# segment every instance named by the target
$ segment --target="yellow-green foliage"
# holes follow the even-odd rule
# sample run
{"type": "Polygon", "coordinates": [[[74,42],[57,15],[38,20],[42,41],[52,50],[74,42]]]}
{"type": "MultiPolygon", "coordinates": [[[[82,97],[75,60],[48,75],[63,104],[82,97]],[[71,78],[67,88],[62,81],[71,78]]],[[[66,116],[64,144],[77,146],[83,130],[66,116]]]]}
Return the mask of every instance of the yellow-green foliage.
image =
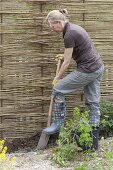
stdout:
{"type": "Polygon", "coordinates": [[[0,140],[0,170],[13,170],[15,166],[15,157],[11,158],[8,157],[6,153],[7,153],[7,148],[8,147],[4,146],[4,142],[6,142],[4,140],[0,140]]]}

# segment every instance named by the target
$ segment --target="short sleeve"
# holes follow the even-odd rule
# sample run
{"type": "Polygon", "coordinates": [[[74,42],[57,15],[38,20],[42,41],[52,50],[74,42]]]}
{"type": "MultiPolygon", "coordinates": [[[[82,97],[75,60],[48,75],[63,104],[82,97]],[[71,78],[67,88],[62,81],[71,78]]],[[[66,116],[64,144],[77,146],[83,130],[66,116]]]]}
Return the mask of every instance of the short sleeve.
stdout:
{"type": "Polygon", "coordinates": [[[65,48],[74,48],[75,46],[74,36],[70,33],[69,33],[65,35],[64,38],[64,44],[65,48]]]}

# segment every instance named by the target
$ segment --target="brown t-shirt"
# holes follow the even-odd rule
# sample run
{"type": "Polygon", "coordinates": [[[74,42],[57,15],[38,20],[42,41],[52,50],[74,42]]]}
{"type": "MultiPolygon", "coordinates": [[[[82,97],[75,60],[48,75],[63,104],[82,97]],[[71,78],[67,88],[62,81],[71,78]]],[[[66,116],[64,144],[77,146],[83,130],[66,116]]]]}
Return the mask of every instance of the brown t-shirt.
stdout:
{"type": "Polygon", "coordinates": [[[77,70],[81,72],[83,72],[90,73],[95,71],[100,68],[103,64],[103,62],[100,56],[97,52],[97,51],[90,37],[86,31],[80,26],[70,23],[66,23],[64,29],[63,33],[64,43],[65,48],[72,48],[73,46],[73,52],[72,56],[75,61],[76,61],[77,65],[77,70]]]}

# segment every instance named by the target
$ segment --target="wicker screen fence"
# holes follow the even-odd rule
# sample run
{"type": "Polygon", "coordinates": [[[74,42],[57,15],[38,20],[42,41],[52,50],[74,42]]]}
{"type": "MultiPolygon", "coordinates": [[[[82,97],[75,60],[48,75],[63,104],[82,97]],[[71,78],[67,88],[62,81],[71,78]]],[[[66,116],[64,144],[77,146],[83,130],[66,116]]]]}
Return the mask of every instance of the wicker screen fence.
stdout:
{"type": "MultiPolygon", "coordinates": [[[[113,97],[113,0],[61,0],[57,1],[47,0],[0,0],[0,138],[10,139],[19,138],[26,138],[38,133],[46,126],[47,117],[49,105],[52,86],[50,85],[55,74],[56,64],[54,59],[56,54],[63,53],[63,48],[64,50],[62,35],[58,35],[50,32],[48,28],[44,23],[44,19],[49,10],[65,8],[68,10],[70,22],[73,22],[82,26],[87,30],[103,59],[105,63],[105,71],[101,85],[102,98],[112,101],[113,97]]],[[[81,91],[75,94],[66,95],[67,105],[67,118],[71,117],[74,107],[80,105],[78,106],[84,107],[84,97],[81,91]]],[[[76,66],[72,64],[67,72],[69,72],[76,66]]]]}

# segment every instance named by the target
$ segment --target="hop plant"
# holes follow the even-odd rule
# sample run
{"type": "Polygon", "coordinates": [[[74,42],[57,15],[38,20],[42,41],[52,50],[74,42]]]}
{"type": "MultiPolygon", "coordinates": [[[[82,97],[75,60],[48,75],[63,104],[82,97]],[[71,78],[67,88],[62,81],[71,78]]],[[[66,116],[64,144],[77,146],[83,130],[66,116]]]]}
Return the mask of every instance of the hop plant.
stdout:
{"type": "Polygon", "coordinates": [[[15,164],[15,157],[11,158],[8,157],[6,153],[7,153],[7,146],[4,146],[5,141],[4,140],[0,140],[0,170],[14,170],[15,164]]]}
{"type": "Polygon", "coordinates": [[[57,147],[55,147],[51,150],[53,151],[52,160],[56,163],[62,166],[65,166],[68,161],[70,161],[74,160],[77,154],[79,148],[78,147],[78,146],[82,146],[82,148],[80,149],[87,147],[85,148],[90,148],[92,144],[92,139],[90,135],[91,127],[89,124],[88,113],[88,112],[81,113],[79,108],[77,107],[75,107],[73,113],[73,119],[69,119],[64,126],[61,127],[60,131],[59,138],[57,141],[57,147]]]}

